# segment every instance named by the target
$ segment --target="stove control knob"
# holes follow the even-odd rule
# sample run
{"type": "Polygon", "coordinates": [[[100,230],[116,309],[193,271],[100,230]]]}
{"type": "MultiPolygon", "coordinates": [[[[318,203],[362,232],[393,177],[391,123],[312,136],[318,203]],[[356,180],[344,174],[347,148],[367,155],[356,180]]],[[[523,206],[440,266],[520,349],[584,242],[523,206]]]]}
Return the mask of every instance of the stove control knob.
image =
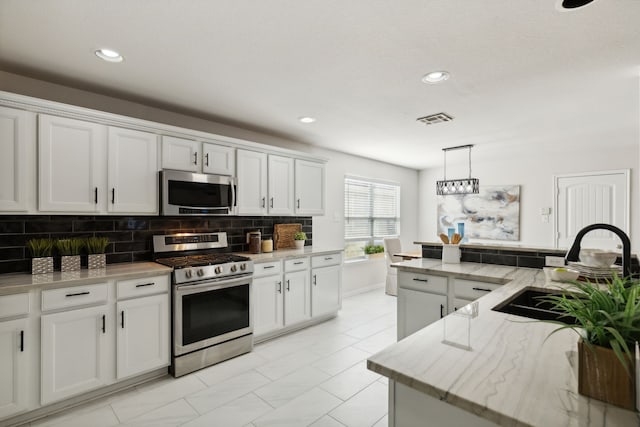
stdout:
{"type": "Polygon", "coordinates": [[[240,267],[241,271],[245,271],[247,267],[248,266],[244,263],[240,265],[240,267]]]}
{"type": "Polygon", "coordinates": [[[232,272],[236,272],[237,271],[237,267],[236,265],[232,265],[230,268],[231,273],[232,272]]]}
{"type": "Polygon", "coordinates": [[[192,270],[189,269],[185,271],[185,275],[187,279],[190,279],[192,276],[192,270]]]}
{"type": "Polygon", "coordinates": [[[202,277],[204,274],[204,270],[202,269],[198,269],[197,271],[197,275],[200,277],[202,277]]]}
{"type": "Polygon", "coordinates": [[[222,268],[218,266],[219,267],[216,267],[214,271],[215,271],[216,274],[220,274],[222,272],[222,268]]]}

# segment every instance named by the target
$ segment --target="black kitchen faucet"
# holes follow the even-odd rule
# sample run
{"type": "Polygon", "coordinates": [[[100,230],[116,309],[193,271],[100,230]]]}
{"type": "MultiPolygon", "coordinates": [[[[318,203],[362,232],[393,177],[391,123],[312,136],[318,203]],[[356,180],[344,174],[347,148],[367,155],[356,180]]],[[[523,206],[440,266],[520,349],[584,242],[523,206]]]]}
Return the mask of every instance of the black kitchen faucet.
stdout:
{"type": "Polygon", "coordinates": [[[621,239],[623,248],[622,263],[623,277],[627,277],[631,276],[631,248],[630,239],[626,233],[619,228],[609,224],[597,223],[599,224],[592,224],[585,227],[578,232],[572,246],[565,256],[565,262],[574,261],[579,261],[579,253],[581,249],[581,245],[580,244],[585,234],[593,230],[602,229],[610,231],[617,235],[621,239]]]}

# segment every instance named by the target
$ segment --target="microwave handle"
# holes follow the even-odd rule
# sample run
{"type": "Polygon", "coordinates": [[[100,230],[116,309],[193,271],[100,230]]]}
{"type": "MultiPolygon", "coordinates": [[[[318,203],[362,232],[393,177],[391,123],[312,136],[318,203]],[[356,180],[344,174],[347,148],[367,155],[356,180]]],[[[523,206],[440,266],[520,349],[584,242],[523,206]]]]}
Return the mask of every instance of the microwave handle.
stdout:
{"type": "Polygon", "coordinates": [[[235,209],[237,205],[236,190],[236,178],[232,178],[231,183],[231,187],[232,197],[231,204],[232,210],[236,210],[235,209]]]}

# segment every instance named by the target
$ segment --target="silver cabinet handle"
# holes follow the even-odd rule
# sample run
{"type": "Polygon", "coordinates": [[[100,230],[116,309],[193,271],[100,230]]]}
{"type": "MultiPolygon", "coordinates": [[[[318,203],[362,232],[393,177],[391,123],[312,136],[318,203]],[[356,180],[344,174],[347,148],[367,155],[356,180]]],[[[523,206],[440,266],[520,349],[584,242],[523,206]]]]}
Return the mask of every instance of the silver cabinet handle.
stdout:
{"type": "Polygon", "coordinates": [[[490,292],[492,291],[491,289],[483,288],[474,287],[471,289],[478,291],[486,292],[490,292]]]}
{"type": "Polygon", "coordinates": [[[194,165],[197,165],[198,161],[197,159],[198,157],[198,153],[196,153],[198,152],[194,153],[194,165]]]}
{"type": "Polygon", "coordinates": [[[262,197],[262,208],[265,208],[266,204],[266,198],[264,197],[262,197]]]}
{"type": "Polygon", "coordinates": [[[299,210],[300,206],[300,200],[298,197],[297,202],[297,207],[299,210]]]}
{"type": "Polygon", "coordinates": [[[206,154],[205,155],[205,166],[209,166],[209,153],[208,153],[206,154]]]}
{"type": "Polygon", "coordinates": [[[330,257],[325,257],[324,260],[328,260],[326,261],[331,260],[334,258],[330,257]]]}
{"type": "Polygon", "coordinates": [[[290,280],[286,280],[286,290],[289,291],[290,291],[290,280]]]}
{"type": "Polygon", "coordinates": [[[317,285],[317,277],[314,273],[313,278],[313,284],[316,285],[317,285]]]}
{"type": "Polygon", "coordinates": [[[412,280],[414,281],[425,282],[425,283],[428,282],[428,279],[413,278],[412,280]]]}
{"type": "Polygon", "coordinates": [[[298,262],[294,262],[294,265],[299,265],[305,263],[302,261],[298,262]]]}
{"type": "Polygon", "coordinates": [[[269,265],[271,266],[264,266],[263,269],[268,269],[275,268],[275,266],[273,265],[269,265]]]}
{"type": "Polygon", "coordinates": [[[282,293],[282,283],[283,282],[279,281],[277,282],[276,282],[278,286],[277,288],[277,292],[280,293],[282,293]]]}
{"type": "Polygon", "coordinates": [[[270,208],[273,208],[274,206],[274,199],[272,196],[270,199],[270,208]]]}

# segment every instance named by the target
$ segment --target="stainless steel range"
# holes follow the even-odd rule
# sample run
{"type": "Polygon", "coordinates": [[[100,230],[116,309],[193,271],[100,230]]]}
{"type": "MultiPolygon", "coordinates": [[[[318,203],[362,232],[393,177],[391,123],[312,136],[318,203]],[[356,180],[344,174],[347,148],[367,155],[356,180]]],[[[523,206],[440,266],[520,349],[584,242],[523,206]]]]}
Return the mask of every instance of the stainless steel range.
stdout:
{"type": "Polygon", "coordinates": [[[227,243],[226,232],[212,233],[187,233],[153,236],[155,261],[174,268],[172,292],[172,328],[173,341],[171,373],[177,377],[250,351],[253,347],[252,288],[253,263],[249,258],[226,253],[227,243]]]}

